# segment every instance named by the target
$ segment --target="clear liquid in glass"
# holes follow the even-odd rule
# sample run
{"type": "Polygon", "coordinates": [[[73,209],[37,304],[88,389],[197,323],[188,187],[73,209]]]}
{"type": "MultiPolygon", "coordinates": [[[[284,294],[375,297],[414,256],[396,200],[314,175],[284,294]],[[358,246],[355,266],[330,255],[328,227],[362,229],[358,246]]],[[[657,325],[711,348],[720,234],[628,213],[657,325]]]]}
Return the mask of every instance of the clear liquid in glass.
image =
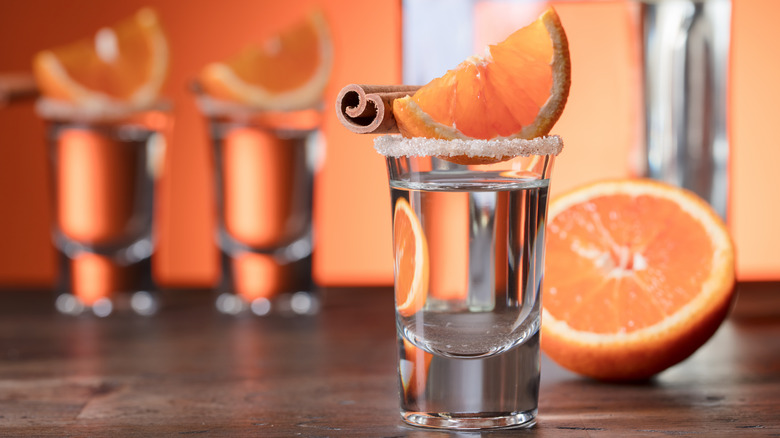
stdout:
{"type": "Polygon", "coordinates": [[[549,179],[504,177],[502,172],[434,172],[419,173],[412,181],[390,180],[393,206],[400,197],[406,198],[421,223],[429,249],[429,283],[427,299],[422,309],[410,316],[396,315],[399,340],[402,401],[402,416],[411,423],[430,426],[467,428],[529,426],[535,421],[539,383],[539,359],[540,292],[544,259],[544,233],[549,179]]]}

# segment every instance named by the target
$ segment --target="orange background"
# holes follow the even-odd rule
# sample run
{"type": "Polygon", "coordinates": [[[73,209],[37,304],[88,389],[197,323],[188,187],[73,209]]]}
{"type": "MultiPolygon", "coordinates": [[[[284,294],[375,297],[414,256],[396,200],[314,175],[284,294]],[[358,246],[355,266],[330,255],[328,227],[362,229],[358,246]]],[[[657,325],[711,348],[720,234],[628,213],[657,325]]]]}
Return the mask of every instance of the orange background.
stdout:
{"type": "MultiPolygon", "coordinates": [[[[331,109],[336,93],[347,83],[399,83],[401,74],[400,0],[271,1],[227,0],[222,2],[161,0],[110,2],[96,0],[50,1],[0,3],[0,72],[28,70],[34,52],[85,37],[149,4],[158,10],[168,34],[172,54],[171,71],[163,94],[173,101],[175,124],[168,148],[164,176],[158,189],[159,250],[155,257],[155,275],[163,287],[210,287],[218,278],[217,252],[213,242],[213,194],[206,127],[186,86],[205,63],[227,57],[249,41],[259,41],[285,27],[316,4],[323,9],[331,25],[335,57],[333,75],[325,96],[327,113],[323,129],[327,143],[326,160],[316,182],[315,205],[316,230],[315,277],[323,285],[379,285],[392,283],[390,244],[390,209],[384,162],[371,148],[371,137],[351,135],[339,125],[331,109]]],[[[780,40],[780,1],[734,0],[729,114],[732,155],[730,226],[738,249],[738,277],[745,280],[780,279],[780,233],[773,231],[780,220],[780,206],[774,194],[780,178],[773,164],[780,162],[780,141],[771,134],[780,98],[780,57],[774,56],[770,42],[780,40]]],[[[553,192],[599,178],[629,176],[636,133],[633,127],[637,116],[636,54],[628,10],[621,1],[586,5],[575,2],[556,6],[570,39],[574,81],[566,112],[554,131],[566,138],[566,148],[555,166],[553,192]]],[[[44,123],[35,115],[31,102],[0,109],[0,287],[49,287],[56,276],[56,257],[50,241],[49,224],[52,213],[44,123]]]]}

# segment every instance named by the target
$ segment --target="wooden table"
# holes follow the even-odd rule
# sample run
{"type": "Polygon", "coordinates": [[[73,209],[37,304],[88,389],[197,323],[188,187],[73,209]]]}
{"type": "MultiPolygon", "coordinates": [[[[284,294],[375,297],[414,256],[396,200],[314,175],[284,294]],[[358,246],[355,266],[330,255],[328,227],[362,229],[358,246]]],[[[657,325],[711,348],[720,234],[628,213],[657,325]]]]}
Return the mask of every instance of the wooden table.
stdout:
{"type": "MultiPolygon", "coordinates": [[[[164,295],[166,306],[155,316],[113,315],[107,318],[61,316],[53,311],[51,295],[33,292],[0,293],[0,436],[169,436],[440,437],[448,434],[418,429],[402,424],[398,414],[395,341],[391,291],[387,289],[325,290],[320,314],[307,317],[227,317],[214,311],[212,294],[201,292],[169,292],[164,295]]],[[[713,339],[688,360],[645,384],[607,384],[576,377],[544,359],[539,421],[534,428],[485,434],[493,436],[526,435],[574,437],[587,436],[780,436],[780,287],[772,284],[744,285],[734,313],[713,339]]]]}

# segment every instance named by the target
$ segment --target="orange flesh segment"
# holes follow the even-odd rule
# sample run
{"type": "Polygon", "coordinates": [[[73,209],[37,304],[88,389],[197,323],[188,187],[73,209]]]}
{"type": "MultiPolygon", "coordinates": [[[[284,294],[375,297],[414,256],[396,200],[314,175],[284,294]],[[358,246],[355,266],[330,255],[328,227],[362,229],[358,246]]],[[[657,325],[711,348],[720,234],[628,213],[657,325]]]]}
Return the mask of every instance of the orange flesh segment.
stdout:
{"type": "Polygon", "coordinates": [[[482,83],[477,66],[469,62],[464,62],[455,72],[457,84],[455,90],[455,101],[453,119],[453,124],[459,131],[467,136],[474,138],[491,138],[495,135],[492,127],[484,122],[483,117],[488,112],[481,94],[482,83]]]}
{"type": "Polygon", "coordinates": [[[549,225],[547,241],[548,253],[556,255],[547,259],[546,278],[557,278],[558,283],[545,297],[544,307],[557,319],[566,321],[573,329],[604,334],[633,331],[656,324],[675,312],[694,298],[700,291],[712,268],[713,244],[706,232],[697,221],[672,201],[645,195],[636,196],[621,195],[596,198],[570,208],[556,216],[549,225]]]}
{"type": "Polygon", "coordinates": [[[486,107],[490,107],[491,111],[485,114],[486,122],[498,135],[506,137],[510,136],[520,130],[524,123],[517,120],[510,110],[508,105],[504,101],[504,97],[500,88],[498,88],[490,76],[489,65],[483,64],[479,66],[480,72],[486,79],[482,91],[481,97],[486,107]]]}
{"type": "Polygon", "coordinates": [[[420,105],[425,104],[427,113],[435,120],[446,125],[451,125],[454,121],[452,107],[453,109],[456,84],[454,75],[446,75],[432,81],[429,86],[424,87],[417,91],[411,99],[420,105]]]}
{"type": "Polygon", "coordinates": [[[553,43],[543,22],[538,20],[530,25],[517,31],[508,38],[505,44],[491,46],[491,55],[495,61],[498,53],[505,58],[504,62],[493,62],[496,64],[511,65],[518,71],[522,71],[526,81],[532,83],[534,87],[524,87],[523,90],[530,99],[540,108],[549,97],[553,82],[552,70],[550,66],[554,53],[553,43]]]}

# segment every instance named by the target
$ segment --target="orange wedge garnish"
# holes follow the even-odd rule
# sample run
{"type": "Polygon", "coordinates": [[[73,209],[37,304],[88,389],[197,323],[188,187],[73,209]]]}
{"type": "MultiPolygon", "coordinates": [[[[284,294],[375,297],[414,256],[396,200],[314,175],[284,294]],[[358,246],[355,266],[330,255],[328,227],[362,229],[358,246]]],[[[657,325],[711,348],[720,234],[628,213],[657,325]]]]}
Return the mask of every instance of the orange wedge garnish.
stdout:
{"type": "Polygon", "coordinates": [[[206,93],[217,99],[248,105],[260,109],[285,110],[294,110],[312,107],[320,101],[331,71],[333,60],[331,41],[326,20],[320,12],[314,12],[301,22],[270,38],[260,45],[251,45],[227,61],[209,64],[204,68],[199,77],[200,83],[206,93]]]}
{"type": "Polygon", "coordinates": [[[542,349],[554,360],[566,368],[590,377],[609,380],[627,380],[647,378],[687,358],[713,334],[725,317],[732,300],[735,277],[733,246],[725,225],[708,204],[688,191],[650,180],[617,180],[601,182],[575,189],[554,199],[549,207],[546,266],[543,292],[542,349]]]}
{"type": "Polygon", "coordinates": [[[156,100],[166,77],[168,68],[168,45],[156,13],[151,9],[145,8],[114,26],[100,29],[93,38],[85,39],[60,47],[40,52],[34,57],[33,68],[37,82],[44,96],[78,105],[95,107],[112,103],[117,103],[140,107],[148,106],[156,100]]]}
{"type": "MultiPolygon", "coordinates": [[[[567,99],[570,86],[570,62],[566,35],[555,10],[550,8],[534,22],[510,35],[505,41],[488,47],[484,56],[472,56],[450,71],[421,88],[414,94],[394,101],[393,112],[400,131],[404,136],[448,139],[463,138],[467,139],[520,138],[528,139],[546,135],[561,115],[567,99]]],[[[480,156],[471,161],[480,162],[480,156]]]]}

